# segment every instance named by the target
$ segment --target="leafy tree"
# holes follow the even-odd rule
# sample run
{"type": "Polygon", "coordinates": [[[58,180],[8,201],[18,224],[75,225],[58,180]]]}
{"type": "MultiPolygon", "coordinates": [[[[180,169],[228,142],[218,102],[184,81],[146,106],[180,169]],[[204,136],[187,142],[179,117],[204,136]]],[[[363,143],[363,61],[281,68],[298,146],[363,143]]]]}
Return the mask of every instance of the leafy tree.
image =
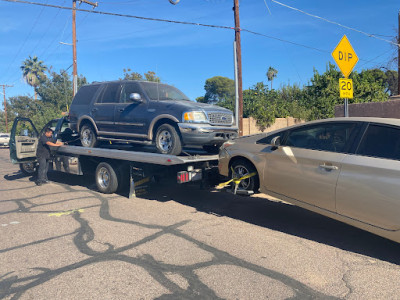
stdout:
{"type": "MultiPolygon", "coordinates": [[[[60,73],[52,72],[48,76],[37,89],[37,91],[41,98],[41,101],[46,104],[53,105],[59,113],[67,111],[72,101],[73,95],[73,86],[72,79],[68,73],[64,70],[61,70],[60,73]]],[[[86,78],[81,75],[78,78],[78,88],[83,85],[87,84],[86,78]]]]}
{"type": "Polygon", "coordinates": [[[149,71],[145,73],[144,72],[144,76],[137,72],[134,72],[129,68],[125,69],[123,69],[124,74],[124,78],[120,78],[120,80],[134,80],[143,81],[143,80],[155,82],[161,82],[161,80],[156,74],[154,71],[149,71]]]}
{"type": "Polygon", "coordinates": [[[275,77],[277,77],[278,71],[274,68],[270,66],[268,69],[268,70],[266,74],[268,81],[272,82],[271,83],[271,91],[272,89],[272,84],[275,77]]]}
{"type": "Polygon", "coordinates": [[[46,76],[44,72],[48,69],[47,68],[44,64],[43,61],[39,61],[37,56],[32,57],[30,55],[29,58],[24,61],[21,67],[20,67],[23,73],[23,76],[28,84],[34,88],[35,100],[37,100],[37,92],[36,90],[40,83],[44,80],[45,80],[46,76]]]}
{"type": "Polygon", "coordinates": [[[399,94],[398,87],[398,72],[393,70],[388,70],[385,72],[386,78],[387,88],[390,95],[390,96],[397,95],[399,94]]]}
{"type": "Polygon", "coordinates": [[[159,77],[157,75],[156,77],[156,73],[152,71],[147,71],[149,72],[144,73],[144,75],[146,79],[146,81],[156,82],[160,83],[161,81],[159,77]]]}
{"type": "Polygon", "coordinates": [[[232,102],[235,96],[235,87],[234,80],[226,77],[220,76],[216,76],[206,80],[204,88],[206,92],[203,98],[199,99],[205,103],[209,103],[213,104],[219,102],[223,103],[223,102],[227,101],[227,102],[231,101],[232,102]]]}

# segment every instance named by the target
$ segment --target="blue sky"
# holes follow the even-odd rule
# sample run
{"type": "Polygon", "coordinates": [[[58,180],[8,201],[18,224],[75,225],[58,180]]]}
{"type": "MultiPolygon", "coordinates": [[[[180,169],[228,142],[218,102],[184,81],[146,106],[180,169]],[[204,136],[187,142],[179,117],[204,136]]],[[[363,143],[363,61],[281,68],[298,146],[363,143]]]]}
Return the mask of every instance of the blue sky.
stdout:
{"type": "MultiPolygon", "coordinates": [[[[122,77],[124,68],[130,68],[137,72],[155,71],[162,80],[181,89],[192,99],[204,95],[204,84],[206,79],[218,75],[233,78],[233,50],[234,30],[218,29],[141,20],[77,12],[78,73],[84,75],[90,81],[114,80],[122,77]]],[[[240,0],[240,27],[253,31],[322,50],[318,51],[264,37],[242,32],[243,89],[262,81],[266,82],[266,71],[270,65],[279,71],[273,87],[289,84],[307,85],[315,69],[323,73],[328,62],[334,62],[330,54],[345,33],[360,59],[355,70],[385,66],[395,52],[393,45],[283,7],[269,0],[240,0]]],[[[0,84],[15,85],[6,90],[7,97],[18,95],[33,95],[33,90],[23,81],[20,66],[27,57],[36,55],[55,71],[68,68],[72,63],[72,47],[58,42],[71,43],[71,11],[0,1],[0,84]]],[[[358,1],[338,0],[332,1],[282,0],[280,2],[319,16],[368,33],[383,35],[385,40],[396,35],[400,0],[373,1],[369,0],[358,1]]],[[[234,0],[182,0],[176,5],[171,5],[168,0],[108,0],[99,2],[97,10],[109,12],[233,27],[234,21],[232,8],[234,0]]],[[[72,6],[72,0],[31,0],[37,2],[63,6],[72,6]]],[[[81,9],[91,9],[87,4],[81,4],[81,9]]]]}

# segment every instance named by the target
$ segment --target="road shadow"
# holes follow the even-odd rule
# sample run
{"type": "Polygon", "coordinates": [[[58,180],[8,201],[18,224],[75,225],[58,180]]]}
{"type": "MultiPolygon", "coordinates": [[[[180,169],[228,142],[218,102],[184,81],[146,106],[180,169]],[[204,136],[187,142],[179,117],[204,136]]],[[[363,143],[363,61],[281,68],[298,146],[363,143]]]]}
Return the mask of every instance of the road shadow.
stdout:
{"type": "Polygon", "coordinates": [[[224,216],[285,233],[324,244],[344,250],[400,265],[400,244],[332,219],[293,205],[256,195],[250,197],[236,196],[221,190],[203,191],[197,186],[184,185],[172,187],[158,184],[157,188],[150,190],[148,194],[140,197],[150,200],[165,201],[173,201],[193,207],[198,211],[220,216],[224,216]]]}
{"type": "MultiPolygon", "coordinates": [[[[400,265],[400,244],[391,241],[343,223],[287,203],[275,201],[259,195],[248,197],[236,196],[221,190],[200,189],[199,184],[189,184],[179,185],[171,181],[153,183],[146,194],[140,195],[141,198],[163,202],[174,201],[194,208],[198,211],[219,216],[224,216],[239,220],[259,226],[328,245],[344,250],[400,265]]],[[[48,177],[53,182],[68,186],[81,186],[97,193],[97,188],[93,176],[80,176],[59,172],[49,172],[48,177]]],[[[26,176],[19,171],[3,177],[7,180],[15,180],[26,176]]],[[[129,197],[129,190],[127,186],[116,194],[125,197],[129,197]]],[[[34,177],[29,177],[32,182],[34,177]]]]}

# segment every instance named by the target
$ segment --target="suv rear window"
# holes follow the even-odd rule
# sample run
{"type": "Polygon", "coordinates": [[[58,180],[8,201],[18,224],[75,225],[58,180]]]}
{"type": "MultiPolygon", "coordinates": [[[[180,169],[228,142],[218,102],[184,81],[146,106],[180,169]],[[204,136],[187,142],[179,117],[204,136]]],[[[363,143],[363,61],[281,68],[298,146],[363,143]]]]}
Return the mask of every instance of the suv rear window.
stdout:
{"type": "Polygon", "coordinates": [[[93,98],[93,97],[100,85],[85,85],[87,86],[82,86],[78,91],[73,101],[75,103],[73,104],[82,105],[86,105],[90,104],[90,103],[93,98]]]}

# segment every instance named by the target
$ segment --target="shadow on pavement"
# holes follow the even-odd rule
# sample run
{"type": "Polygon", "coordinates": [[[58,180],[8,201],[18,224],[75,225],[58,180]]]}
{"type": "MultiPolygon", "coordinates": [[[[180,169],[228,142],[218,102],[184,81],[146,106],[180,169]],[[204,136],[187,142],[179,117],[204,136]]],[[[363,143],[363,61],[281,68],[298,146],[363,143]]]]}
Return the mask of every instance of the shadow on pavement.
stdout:
{"type": "Polygon", "coordinates": [[[224,216],[285,233],[328,245],[338,248],[400,265],[400,244],[332,219],[286,203],[270,200],[261,196],[243,197],[233,195],[224,191],[213,191],[201,190],[195,186],[180,186],[176,187],[158,186],[159,188],[142,197],[150,200],[165,201],[173,200],[184,205],[188,205],[199,211],[215,215],[224,216]]]}
{"type": "MultiPolygon", "coordinates": [[[[147,194],[140,196],[141,198],[163,202],[168,201],[173,201],[193,207],[198,211],[219,216],[224,216],[285,233],[363,255],[400,265],[400,244],[391,241],[332,219],[286,203],[270,200],[264,196],[255,195],[251,197],[236,196],[221,190],[201,190],[198,185],[193,184],[181,185],[170,183],[157,183],[157,186],[152,186],[147,194]]],[[[98,191],[93,176],[80,176],[57,172],[49,172],[48,176],[51,181],[69,186],[81,186],[93,191],[98,191]]],[[[16,180],[27,176],[19,172],[3,176],[7,180],[16,180]]],[[[118,195],[128,197],[128,188],[124,188],[118,195]]],[[[34,181],[33,176],[29,180],[34,181]]]]}

